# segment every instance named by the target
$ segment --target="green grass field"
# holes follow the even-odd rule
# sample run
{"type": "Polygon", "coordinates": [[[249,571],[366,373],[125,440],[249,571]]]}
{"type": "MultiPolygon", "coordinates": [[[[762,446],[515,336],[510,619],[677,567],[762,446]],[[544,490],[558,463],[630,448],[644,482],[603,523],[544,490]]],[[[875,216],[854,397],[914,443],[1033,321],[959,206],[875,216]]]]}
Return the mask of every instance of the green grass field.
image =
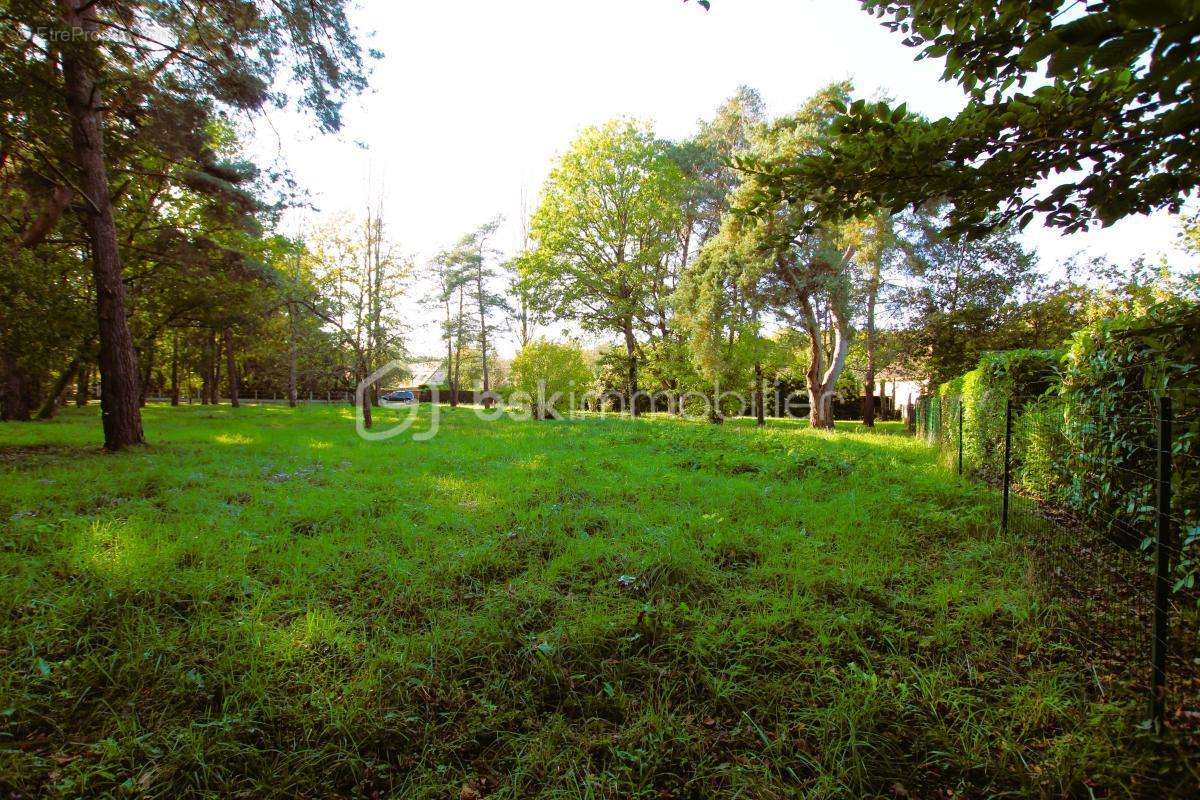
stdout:
{"type": "Polygon", "coordinates": [[[1035,596],[1024,551],[996,535],[991,494],[943,472],[924,445],[889,430],[824,433],[777,420],[761,432],[742,420],[718,426],[668,419],[586,418],[553,422],[482,422],[466,410],[446,411],[434,440],[366,442],[356,436],[348,407],[155,407],[145,413],[150,446],[120,455],[100,454],[97,409],[69,410],[54,422],[0,425],[0,793],[43,796],[568,798],[1136,796],[1142,749],[1131,741],[1135,710],[1099,700],[1064,637],[1052,634],[1056,610],[1035,596]]]}

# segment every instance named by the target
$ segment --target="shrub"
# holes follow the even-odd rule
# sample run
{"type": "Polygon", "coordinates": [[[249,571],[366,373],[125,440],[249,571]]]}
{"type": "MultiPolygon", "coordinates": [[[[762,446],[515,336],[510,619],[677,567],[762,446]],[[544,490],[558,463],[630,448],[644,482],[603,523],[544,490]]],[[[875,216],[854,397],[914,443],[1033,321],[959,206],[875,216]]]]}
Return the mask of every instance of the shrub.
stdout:
{"type": "Polygon", "coordinates": [[[511,366],[511,380],[514,391],[510,397],[510,402],[529,407],[534,416],[540,419],[555,417],[573,410],[573,400],[577,403],[579,395],[590,388],[592,377],[579,346],[572,344],[561,344],[541,340],[528,343],[515,357],[511,366]],[[555,402],[555,394],[561,394],[561,398],[555,402]]]}
{"type": "Polygon", "coordinates": [[[931,414],[938,427],[938,435],[942,444],[943,456],[947,463],[953,462],[957,455],[959,429],[958,421],[963,395],[963,387],[968,375],[963,375],[942,384],[934,400],[931,414]]]}
{"type": "Polygon", "coordinates": [[[1069,449],[1064,430],[1064,407],[1061,399],[1051,393],[1026,404],[1019,415],[1014,418],[1013,447],[1016,454],[1015,482],[1027,493],[1044,501],[1056,499],[1065,484],[1066,466],[1064,462],[1069,449]]]}
{"type": "Polygon", "coordinates": [[[929,409],[929,426],[952,458],[958,450],[958,405],[963,406],[964,465],[969,472],[991,482],[1002,477],[1005,401],[1013,400],[1013,481],[1027,494],[1062,505],[1127,547],[1150,544],[1155,528],[1155,484],[1160,395],[1173,398],[1173,518],[1178,526],[1182,547],[1177,584],[1194,587],[1200,567],[1200,303],[1175,296],[1140,311],[1114,315],[1076,333],[1062,357],[1056,351],[1022,350],[984,354],[977,368],[941,386],[929,409]]]}
{"type": "Polygon", "coordinates": [[[961,403],[963,417],[962,432],[965,469],[986,480],[993,481],[1002,477],[1005,416],[1005,403],[1011,398],[1016,411],[1028,403],[1036,400],[1055,384],[1060,353],[1055,350],[1018,350],[986,353],[981,358],[977,368],[956,379],[943,384],[939,392],[943,430],[942,440],[955,452],[958,445],[958,408],[961,403]]]}
{"type": "Polygon", "coordinates": [[[1061,394],[1065,415],[1067,445],[1065,498],[1069,505],[1090,519],[1101,521],[1109,532],[1131,544],[1146,540],[1154,529],[1154,482],[1157,454],[1158,395],[1166,393],[1174,403],[1174,515],[1181,524],[1185,547],[1183,570],[1193,569],[1200,519],[1200,415],[1196,400],[1200,382],[1200,304],[1175,298],[1152,306],[1140,315],[1124,314],[1098,322],[1076,334],[1064,359],[1061,394]]]}

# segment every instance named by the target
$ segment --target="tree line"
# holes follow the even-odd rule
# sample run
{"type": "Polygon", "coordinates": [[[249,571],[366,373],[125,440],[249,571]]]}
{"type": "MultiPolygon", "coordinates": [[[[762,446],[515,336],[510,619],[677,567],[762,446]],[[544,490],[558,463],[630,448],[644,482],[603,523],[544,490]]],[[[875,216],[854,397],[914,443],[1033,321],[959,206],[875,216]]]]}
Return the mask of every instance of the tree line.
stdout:
{"type": "Polygon", "coordinates": [[[144,441],[139,405],[169,340],[172,374],[178,376],[181,360],[212,389],[224,351],[235,397],[237,384],[235,348],[247,345],[249,323],[280,324],[279,296],[290,280],[272,257],[278,245],[267,235],[288,192],[286,178],[262,170],[246,159],[236,139],[236,116],[285,103],[292,93],[325,132],[339,129],[342,99],[366,86],[364,58],[340,0],[318,4],[289,0],[264,4],[219,0],[196,4],[182,0],[21,0],[4,5],[0,37],[0,222],[5,243],[0,261],[4,321],[0,341],[4,417],[18,419],[53,412],[53,402],[76,376],[98,372],[105,447],[114,450],[144,441]]]}
{"type": "MultiPolygon", "coordinates": [[[[1192,133],[1200,116],[1200,6],[1128,0],[1104,4],[864,0],[860,4],[924,58],[942,59],[943,80],[959,84],[968,100],[959,114],[932,121],[893,101],[856,98],[849,83],[827,86],[795,113],[767,123],[754,93],[742,91],[687,143],[658,142],[649,127],[622,121],[585,132],[552,173],[534,221],[534,246],[520,257],[524,284],[544,309],[620,338],[630,397],[637,395],[639,367],[669,393],[696,379],[746,383],[762,398],[764,326],[771,322],[777,341],[796,336],[813,426],[831,427],[830,402],[860,342],[865,421],[870,425],[875,373],[883,348],[932,387],[966,370],[984,350],[1056,346],[1096,308],[1096,293],[1135,292],[1145,282],[1172,283],[1144,265],[1079,264],[1060,281],[1045,279],[1015,235],[1034,220],[1070,232],[1161,209],[1179,214],[1200,183],[1200,150],[1192,133]],[[877,329],[879,303],[890,305],[888,330],[877,329]]],[[[1195,302],[1195,275],[1180,292],[1195,302]]],[[[1195,236],[1195,219],[1183,223],[1185,237],[1195,236]]]]}
{"type": "MultiPolygon", "coordinates": [[[[664,141],[645,123],[622,118],[584,131],[553,167],[531,221],[530,245],[513,259],[523,296],[542,318],[570,320],[584,330],[615,341],[601,353],[599,384],[632,399],[642,388],[665,398],[666,410],[682,414],[681,398],[728,388],[753,398],[758,417],[780,386],[807,391],[812,425],[832,428],[834,396],[861,397],[864,421],[873,424],[879,373],[902,375],[934,385],[962,371],[988,349],[1054,346],[1081,325],[1106,263],[1078,264],[1072,275],[1051,281],[1021,242],[1015,226],[1006,224],[972,237],[954,235],[951,206],[935,199],[901,211],[815,219],[808,204],[769,199],[771,171],[822,152],[853,89],[845,82],[826,86],[794,113],[768,120],[759,94],[745,86],[685,141],[664,141]]],[[[645,399],[627,404],[634,415],[654,406],[645,399]]],[[[708,403],[715,421],[722,415],[717,403],[708,403]]]]}
{"type": "MultiPolygon", "coordinates": [[[[105,446],[114,450],[143,440],[139,409],[151,391],[215,402],[223,386],[234,404],[246,388],[299,395],[349,390],[384,362],[408,356],[398,300],[422,272],[432,286],[425,311],[440,321],[450,401],[467,385],[493,389],[502,380],[498,342],[507,336],[525,350],[552,323],[566,323],[607,342],[591,363],[594,386],[629,397],[633,414],[657,407],[644,388],[679,414],[689,394],[745,389],[761,417],[769,390],[805,390],[813,425],[830,428],[835,396],[862,397],[864,421],[871,424],[880,374],[938,384],[968,369],[985,350],[1054,346],[1085,322],[1097,290],[1156,279],[1153,264],[1077,263],[1051,281],[1017,235],[1033,218],[1070,231],[1156,209],[1179,211],[1200,180],[1195,164],[1196,10],[1127,1],[1060,14],[1060,5],[862,2],[922,57],[944,58],[944,79],[959,82],[969,98],[963,113],[932,121],[894,103],[857,97],[850,83],[831,83],[793,112],[770,119],[757,92],[743,87],[682,141],[664,140],[645,122],[620,118],[583,131],[554,165],[531,214],[521,216],[525,246],[506,256],[494,246],[499,219],[476,227],[420,268],[387,238],[386,211],[375,198],[358,218],[331,219],[300,240],[279,235],[280,214],[300,202],[291,176],[251,163],[239,139],[238,117],[297,98],[324,131],[339,129],[341,102],[364,87],[368,68],[341,3],[139,2],[132,0],[22,0],[7,5],[0,28],[0,304],[0,411],[6,420],[46,416],[99,382],[105,446]]],[[[557,363],[544,348],[526,363],[557,363]]]]}

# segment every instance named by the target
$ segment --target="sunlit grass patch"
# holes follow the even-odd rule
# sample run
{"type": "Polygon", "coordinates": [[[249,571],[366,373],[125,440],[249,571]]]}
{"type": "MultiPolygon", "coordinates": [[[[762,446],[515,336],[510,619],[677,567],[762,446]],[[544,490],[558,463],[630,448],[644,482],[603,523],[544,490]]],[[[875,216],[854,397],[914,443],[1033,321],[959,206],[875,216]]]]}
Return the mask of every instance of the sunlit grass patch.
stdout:
{"type": "Polygon", "coordinates": [[[1,426],[0,668],[0,791],[78,797],[129,791],[165,797],[259,795],[458,797],[462,786],[484,777],[499,797],[780,797],[909,796],[1079,793],[1089,786],[1127,787],[1146,754],[1131,741],[1131,713],[1098,697],[1031,585],[1021,549],[1001,539],[990,521],[991,495],[942,471],[924,446],[888,427],[814,432],[798,421],[773,419],[764,431],[741,419],[717,426],[665,417],[635,421],[594,414],[560,422],[479,422],[469,409],[442,410],[439,434],[428,442],[359,440],[349,407],[151,407],[145,411],[151,445],[112,457],[98,452],[95,410],[67,411],[55,422],[1,426]]]}

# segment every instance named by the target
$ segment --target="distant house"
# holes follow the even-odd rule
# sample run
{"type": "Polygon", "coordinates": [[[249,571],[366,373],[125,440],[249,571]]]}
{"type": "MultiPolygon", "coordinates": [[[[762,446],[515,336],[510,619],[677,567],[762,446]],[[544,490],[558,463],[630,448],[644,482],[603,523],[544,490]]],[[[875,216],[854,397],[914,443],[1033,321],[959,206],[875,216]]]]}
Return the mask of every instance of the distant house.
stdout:
{"type": "Polygon", "coordinates": [[[413,362],[408,365],[408,369],[410,376],[402,385],[391,388],[396,389],[406,389],[415,390],[423,386],[435,386],[444,385],[447,381],[447,375],[443,362],[434,360],[429,361],[413,362]]]}
{"type": "Polygon", "coordinates": [[[882,395],[890,399],[893,410],[899,413],[903,420],[910,409],[923,394],[923,386],[921,382],[913,379],[912,375],[896,370],[884,370],[876,377],[883,385],[882,395]]]}

